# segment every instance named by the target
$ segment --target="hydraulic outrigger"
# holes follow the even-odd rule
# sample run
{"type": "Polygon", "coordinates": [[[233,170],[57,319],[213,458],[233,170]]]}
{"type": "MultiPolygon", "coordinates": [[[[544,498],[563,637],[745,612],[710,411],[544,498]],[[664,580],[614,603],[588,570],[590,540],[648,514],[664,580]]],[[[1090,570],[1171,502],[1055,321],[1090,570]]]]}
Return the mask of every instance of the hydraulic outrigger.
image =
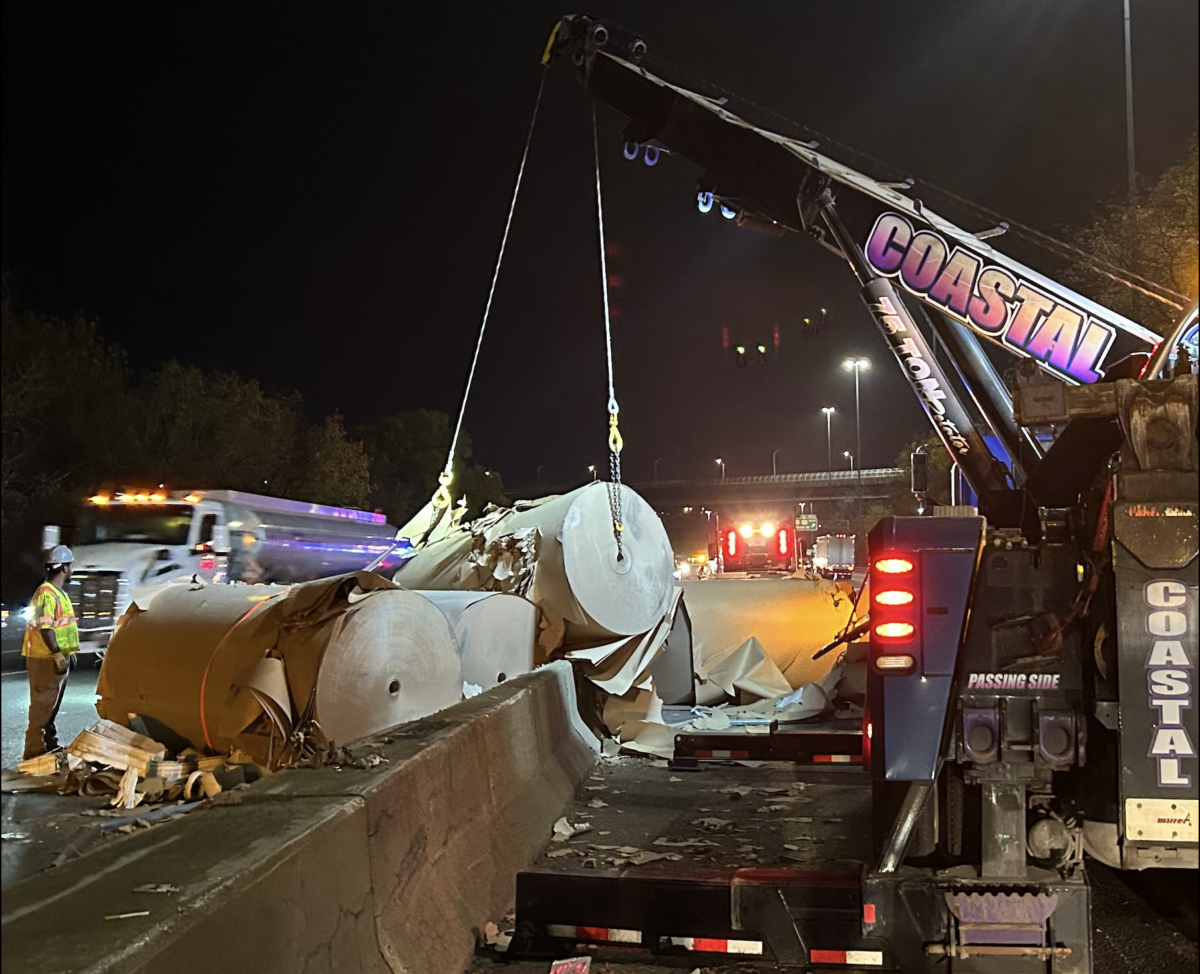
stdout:
{"type": "Polygon", "coordinates": [[[1089,896],[1081,850],[1119,869],[1197,866],[1197,712],[1193,682],[1197,641],[1197,379],[1182,348],[1195,343],[1197,311],[1194,301],[1165,339],[990,247],[991,230],[973,235],[933,212],[903,184],[871,178],[800,140],[759,127],[734,113],[726,100],[673,84],[646,69],[648,47],[639,36],[584,15],[561,20],[551,49],[574,64],[593,96],[628,117],[624,139],[682,155],[703,167],[696,191],[734,212],[739,225],[775,233],[804,232],[844,257],[860,283],[865,302],[942,441],[977,497],[979,516],[887,517],[870,532],[870,653],[866,713],[859,729],[828,725],[775,728],[769,737],[720,744],[681,734],[676,757],[692,762],[715,753],[802,760],[836,748],[868,770],[874,854],[859,870],[755,869],[705,876],[661,869],[527,871],[518,878],[518,952],[553,951],[564,929],[687,930],[690,938],[760,943],[778,966],[802,968],[834,964],[916,970],[1085,972],[1091,969],[1089,896]],[[876,209],[869,234],[858,238],[842,218],[836,193],[847,190],[876,209]],[[980,336],[1021,358],[1011,395],[980,345],[980,336]],[[970,400],[1003,449],[1008,463],[993,454],[967,407],[970,400]],[[953,370],[943,369],[913,311],[940,343],[953,370]],[[1052,425],[1061,430],[1047,450],[1032,431],[1052,425]]]}

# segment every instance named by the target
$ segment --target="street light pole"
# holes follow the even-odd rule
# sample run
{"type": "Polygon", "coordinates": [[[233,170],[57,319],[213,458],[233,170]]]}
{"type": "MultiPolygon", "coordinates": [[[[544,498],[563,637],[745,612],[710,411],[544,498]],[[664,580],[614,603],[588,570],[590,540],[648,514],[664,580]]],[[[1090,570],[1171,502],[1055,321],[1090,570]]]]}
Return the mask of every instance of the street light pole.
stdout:
{"type": "Polygon", "coordinates": [[[854,374],[855,384],[856,436],[856,455],[861,458],[861,422],[860,399],[860,372],[870,368],[869,359],[846,359],[842,366],[848,370],[852,370],[854,374]]]}
{"type": "Polygon", "coordinates": [[[653,478],[654,482],[658,482],[658,465],[663,458],[659,457],[655,459],[653,467],[653,478]]]}
{"type": "Polygon", "coordinates": [[[725,463],[722,458],[718,458],[714,461],[721,467],[721,479],[722,483],[725,482],[725,463]]]}
{"type": "Polygon", "coordinates": [[[536,479],[536,485],[540,487],[542,482],[542,472],[546,464],[542,463],[537,466],[536,479]]]}
{"type": "Polygon", "coordinates": [[[1125,90],[1128,194],[1131,202],[1136,201],[1137,193],[1135,158],[1133,88],[1131,52],[1131,27],[1130,0],[1124,0],[1123,18],[1124,26],[1125,90]]]}
{"type": "MultiPolygon", "coordinates": [[[[870,361],[863,358],[847,359],[843,364],[844,368],[853,370],[855,383],[855,409],[856,443],[855,455],[858,459],[858,476],[856,480],[856,515],[861,514],[862,502],[861,461],[861,419],[860,396],[860,373],[870,367],[870,361]]],[[[851,469],[855,469],[852,458],[851,469]]]]}
{"type": "Polygon", "coordinates": [[[830,476],[832,475],[832,457],[831,434],[831,418],[836,409],[831,406],[822,407],[821,411],[825,414],[827,430],[827,471],[830,476]]]}
{"type": "Polygon", "coordinates": [[[855,455],[849,451],[844,451],[843,456],[849,460],[850,470],[853,472],[855,469],[855,455]]]}
{"type": "Polygon", "coordinates": [[[781,449],[775,449],[772,454],[772,475],[777,477],[777,463],[776,465],[777,456],[781,449]]]}
{"type": "Polygon", "coordinates": [[[594,464],[588,466],[588,470],[592,475],[592,482],[596,482],[597,478],[596,466],[594,464]]]}

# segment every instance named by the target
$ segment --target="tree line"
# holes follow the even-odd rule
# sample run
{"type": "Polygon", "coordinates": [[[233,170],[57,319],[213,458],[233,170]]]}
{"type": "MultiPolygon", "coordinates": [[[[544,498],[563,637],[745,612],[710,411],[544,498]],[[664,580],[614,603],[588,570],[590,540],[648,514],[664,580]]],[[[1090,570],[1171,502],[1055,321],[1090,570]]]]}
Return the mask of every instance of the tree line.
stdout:
{"type": "MultiPolygon", "coordinates": [[[[0,362],[3,450],[0,469],[6,581],[15,548],[23,561],[36,556],[36,526],[44,522],[69,523],[71,510],[81,498],[101,488],[228,488],[330,505],[382,510],[395,525],[402,525],[432,496],[449,447],[452,426],[446,413],[420,409],[386,416],[350,429],[338,413],[311,420],[300,395],[268,393],[258,382],[231,371],[211,371],[172,360],[143,374],[133,371],[122,348],[102,335],[95,322],[81,317],[63,321],[6,303],[2,307],[0,362]]],[[[455,495],[467,494],[473,514],[488,502],[506,501],[500,474],[472,464],[470,439],[463,435],[456,454],[455,495]]]]}

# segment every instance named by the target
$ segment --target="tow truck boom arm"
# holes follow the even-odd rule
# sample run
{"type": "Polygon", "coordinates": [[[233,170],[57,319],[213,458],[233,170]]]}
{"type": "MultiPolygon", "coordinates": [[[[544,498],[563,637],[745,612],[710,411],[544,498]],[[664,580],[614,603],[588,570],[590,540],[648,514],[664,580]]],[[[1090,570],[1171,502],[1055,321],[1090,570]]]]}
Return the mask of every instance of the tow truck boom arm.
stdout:
{"type": "Polygon", "coordinates": [[[1160,343],[1162,337],[994,249],[987,241],[934,212],[906,191],[913,186],[877,180],[818,150],[818,143],[800,141],[760,127],[732,113],[726,102],[669,82],[645,69],[646,43],[628,31],[581,14],[562,19],[552,48],[555,54],[569,56],[594,96],[628,117],[626,141],[660,145],[703,166],[697,189],[736,213],[738,224],[775,233],[807,232],[846,258],[858,278],[869,307],[938,434],[987,509],[1002,503],[1001,495],[1012,494],[1004,469],[979,434],[962,398],[932,352],[893,281],[933,310],[929,325],[960,353],[952,357],[972,396],[1018,466],[1021,458],[1007,394],[993,374],[977,374],[984,359],[976,336],[990,340],[1072,386],[1101,380],[1106,358],[1120,334],[1146,350],[1160,343]],[[847,188],[883,208],[862,245],[845,227],[834,193],[847,188]]]}

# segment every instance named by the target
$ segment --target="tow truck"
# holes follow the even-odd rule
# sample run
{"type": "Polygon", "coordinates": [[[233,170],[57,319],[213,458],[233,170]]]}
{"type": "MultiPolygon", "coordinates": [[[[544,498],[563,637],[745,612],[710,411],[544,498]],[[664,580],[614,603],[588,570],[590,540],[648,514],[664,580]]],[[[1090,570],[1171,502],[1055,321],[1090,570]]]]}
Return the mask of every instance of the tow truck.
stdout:
{"type": "MultiPolygon", "coordinates": [[[[861,721],[772,725],[770,734],[678,734],[673,769],[702,768],[715,757],[793,761],[788,773],[737,766],[684,776],[659,794],[652,783],[630,781],[656,831],[701,818],[719,782],[730,776],[810,804],[806,839],[819,845],[792,868],[721,861],[708,870],[661,861],[616,869],[574,868],[548,856],[517,877],[515,956],[568,956],[579,942],[762,959],[784,969],[839,968],[927,971],[1090,972],[1090,898],[1084,852],[1120,870],[1197,866],[1197,707],[1194,699],[1197,611],[1197,306],[1193,299],[1165,337],[1104,307],[990,246],[1002,226],[970,232],[936,213],[920,199],[921,183],[856,170],[814,141],[775,131],[752,109],[736,113],[728,92],[671,82],[639,35],[586,15],[562,18],[546,53],[571,63],[592,96],[626,117],[625,143],[687,158],[702,168],[696,189],[701,209],[719,204],[744,228],[809,236],[844,259],[861,284],[862,300],[977,501],[977,508],[933,508],[924,516],[883,518],[868,535],[869,619],[849,634],[869,639],[867,699],[861,721]],[[1019,358],[1011,392],[982,348],[981,338],[1019,358]],[[1060,431],[1048,449],[1038,434],[1051,426],[1060,431]],[[935,336],[952,368],[931,351],[935,336]]],[[[619,830],[622,816],[595,817],[597,828],[619,830]]]]}

